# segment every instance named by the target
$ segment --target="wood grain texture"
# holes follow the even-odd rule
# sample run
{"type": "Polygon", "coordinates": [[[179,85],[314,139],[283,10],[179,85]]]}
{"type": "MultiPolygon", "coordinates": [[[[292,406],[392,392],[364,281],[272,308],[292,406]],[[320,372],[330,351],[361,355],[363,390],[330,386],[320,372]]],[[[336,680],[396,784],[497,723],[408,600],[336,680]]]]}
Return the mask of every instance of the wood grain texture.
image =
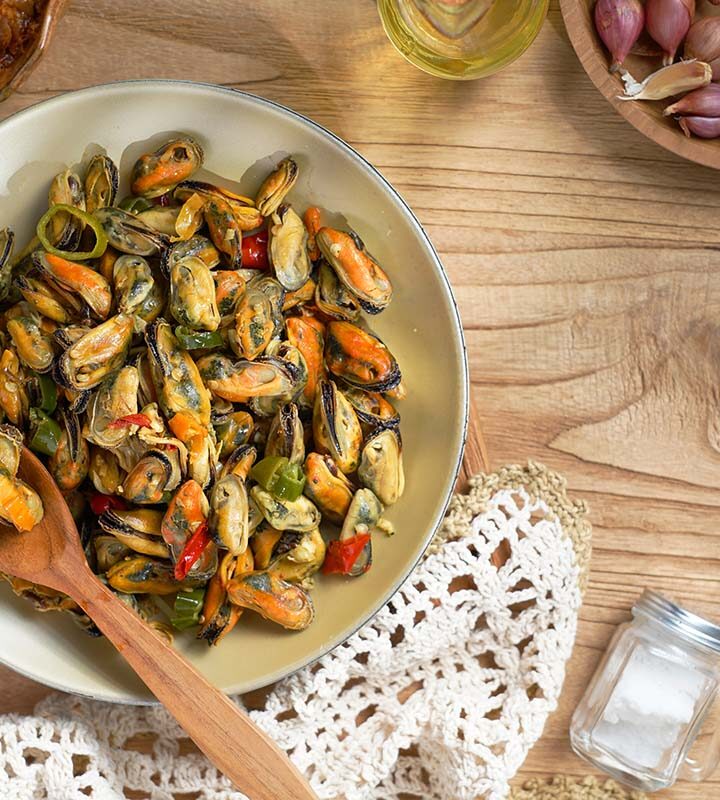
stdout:
{"type": "MultiPolygon", "coordinates": [[[[591,579],[560,705],[522,769],[520,778],[565,772],[580,776],[593,771],[571,753],[566,732],[573,710],[616,624],[627,619],[630,605],[645,585],[668,593],[706,615],[720,619],[719,456],[717,450],[720,293],[719,173],[682,160],[646,139],[613,110],[589,80],[567,39],[557,0],[536,43],[516,64],[488,80],[456,84],[429,77],[403,61],[384,37],[372,0],[350,3],[277,0],[218,1],[204,6],[201,21],[194,1],[74,0],[57,29],[56,39],[21,92],[0,105],[0,117],[59,92],[89,84],[134,77],[169,77],[216,81],[287,104],[340,134],[375,164],[411,204],[438,249],[454,287],[464,321],[476,405],[493,467],[534,458],[567,475],[570,492],[589,501],[595,534],[591,579]]],[[[656,796],[673,800],[720,797],[720,775],[701,787],[683,782],[656,796]]],[[[44,689],[14,678],[0,708],[29,709],[44,689]]],[[[0,669],[3,688],[10,674],[0,669]]]]}
{"type": "MultiPolygon", "coordinates": [[[[687,138],[674,119],[663,116],[663,110],[672,100],[653,102],[638,101],[630,102],[617,99],[624,92],[623,83],[618,75],[611,75],[608,70],[609,57],[596,33],[593,17],[594,0],[559,0],[568,35],[584,68],[592,81],[617,111],[642,133],[653,141],[682,157],[716,169],[720,168],[720,140],[703,140],[696,137],[687,138]]],[[[656,70],[662,67],[662,57],[630,55],[625,63],[626,69],[638,80],[642,80],[656,70]]],[[[701,0],[697,3],[696,19],[708,15],[718,15],[718,10],[708,2],[701,0]]]]}

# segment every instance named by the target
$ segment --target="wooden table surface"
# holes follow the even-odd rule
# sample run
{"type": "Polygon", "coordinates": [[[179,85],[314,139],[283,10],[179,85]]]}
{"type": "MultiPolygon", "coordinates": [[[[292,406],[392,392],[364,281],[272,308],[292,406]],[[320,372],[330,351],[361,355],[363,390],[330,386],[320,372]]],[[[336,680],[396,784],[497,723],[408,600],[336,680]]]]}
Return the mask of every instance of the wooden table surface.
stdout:
{"type": "MultiPolygon", "coordinates": [[[[464,319],[476,402],[493,466],[535,459],[566,474],[572,493],[589,501],[595,534],[591,580],[561,703],[520,773],[525,777],[562,772],[580,776],[591,770],[570,752],[567,735],[570,716],[616,624],[626,619],[632,601],[645,586],[664,591],[705,614],[720,619],[720,536],[718,532],[720,469],[720,197],[718,173],[679,160],[647,141],[612,111],[584,74],[568,42],[556,0],[538,41],[522,59],[499,75],[480,82],[452,83],[429,77],[406,63],[386,40],[372,0],[341,3],[336,0],[221,0],[200,4],[192,0],[73,0],[48,53],[21,91],[0,106],[0,118],[54,94],[100,82],[143,77],[185,78],[229,85],[282,102],[336,132],[374,163],[407,199],[427,229],[448,270],[464,319]]],[[[29,711],[46,690],[0,668],[0,711],[29,711]]],[[[720,796],[720,776],[702,787],[681,783],[659,796],[677,800],[720,796]]]]}

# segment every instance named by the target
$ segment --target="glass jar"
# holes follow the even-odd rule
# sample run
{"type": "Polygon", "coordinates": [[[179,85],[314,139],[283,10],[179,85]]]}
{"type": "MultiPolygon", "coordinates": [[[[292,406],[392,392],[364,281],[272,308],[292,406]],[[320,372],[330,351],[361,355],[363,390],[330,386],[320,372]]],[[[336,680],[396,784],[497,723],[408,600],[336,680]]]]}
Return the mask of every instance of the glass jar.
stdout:
{"type": "Polygon", "coordinates": [[[709,776],[720,759],[720,703],[717,698],[720,681],[720,627],[688,611],[654,591],[645,591],[632,609],[633,619],[618,628],[572,719],[569,737],[575,752],[625,784],[643,791],[654,791],[668,787],[678,778],[700,781],[709,776]]]}
{"type": "Polygon", "coordinates": [[[518,58],[535,39],[547,14],[549,0],[378,0],[378,10],[387,35],[402,55],[412,63],[425,71],[440,77],[456,79],[473,79],[489,75],[518,58]]]}

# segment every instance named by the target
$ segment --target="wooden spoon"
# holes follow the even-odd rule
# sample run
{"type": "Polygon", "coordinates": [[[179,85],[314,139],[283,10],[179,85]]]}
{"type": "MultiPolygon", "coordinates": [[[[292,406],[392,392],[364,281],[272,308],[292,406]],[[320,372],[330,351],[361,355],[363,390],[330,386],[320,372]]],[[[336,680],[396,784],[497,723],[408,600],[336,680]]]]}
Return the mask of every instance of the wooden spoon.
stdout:
{"type": "Polygon", "coordinates": [[[89,616],[213,764],[252,800],[317,800],[316,796],[284,753],[233,703],[209,682],[174,649],[146,624],[91,572],[82,549],[77,529],[68,507],[54,480],[39,460],[27,449],[23,447],[19,476],[37,491],[43,501],[45,512],[44,519],[29,532],[21,533],[0,524],[0,571],[53,588],[70,596],[89,616]]]}

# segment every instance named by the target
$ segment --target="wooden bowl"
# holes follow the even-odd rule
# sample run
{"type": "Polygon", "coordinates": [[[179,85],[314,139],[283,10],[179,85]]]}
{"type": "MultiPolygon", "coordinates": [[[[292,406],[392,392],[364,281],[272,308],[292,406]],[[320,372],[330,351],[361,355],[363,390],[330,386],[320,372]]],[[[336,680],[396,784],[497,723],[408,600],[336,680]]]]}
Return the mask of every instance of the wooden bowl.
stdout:
{"type": "MultiPolygon", "coordinates": [[[[673,101],[625,101],[617,99],[624,89],[620,76],[608,73],[609,55],[596,32],[593,18],[594,0],[560,0],[560,6],[569,38],[583,67],[595,85],[621,115],[648,138],[670,151],[684,158],[720,170],[720,140],[706,140],[686,137],[673,117],[662,117],[663,109],[673,101]]],[[[642,80],[649,74],[662,66],[660,57],[629,55],[624,65],[637,80],[642,80]]],[[[695,19],[707,12],[707,4],[700,2],[698,6],[699,13],[695,19]]]]}

